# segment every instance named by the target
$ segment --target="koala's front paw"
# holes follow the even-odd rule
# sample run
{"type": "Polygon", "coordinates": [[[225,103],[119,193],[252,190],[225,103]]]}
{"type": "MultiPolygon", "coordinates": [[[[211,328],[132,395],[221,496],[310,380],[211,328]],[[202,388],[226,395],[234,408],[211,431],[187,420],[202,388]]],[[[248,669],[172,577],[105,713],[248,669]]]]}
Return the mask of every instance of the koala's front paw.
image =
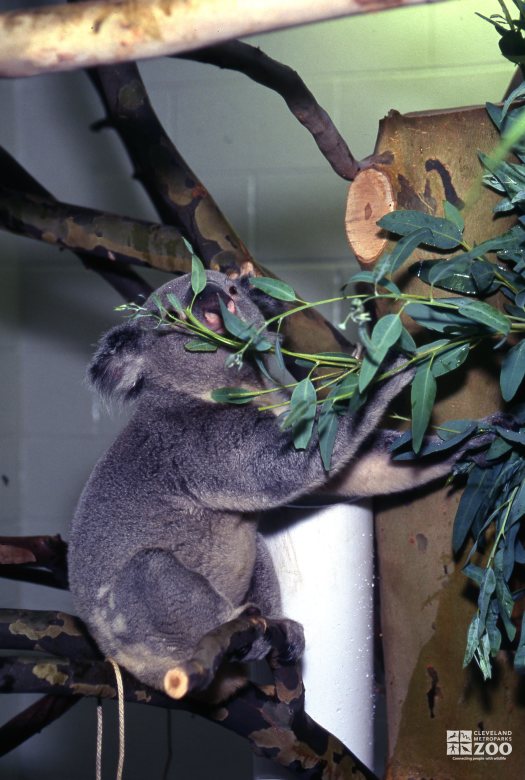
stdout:
{"type": "Polygon", "coordinates": [[[235,654],[236,659],[246,661],[264,660],[271,652],[280,664],[293,664],[303,656],[305,644],[303,626],[295,621],[285,618],[268,621],[268,627],[264,635],[256,640],[252,644],[238,649],[235,654]]]}
{"type": "Polygon", "coordinates": [[[275,622],[277,628],[285,634],[285,644],[276,651],[276,660],[281,664],[289,664],[298,662],[304,653],[305,643],[303,626],[298,622],[288,619],[282,619],[275,622]]]}

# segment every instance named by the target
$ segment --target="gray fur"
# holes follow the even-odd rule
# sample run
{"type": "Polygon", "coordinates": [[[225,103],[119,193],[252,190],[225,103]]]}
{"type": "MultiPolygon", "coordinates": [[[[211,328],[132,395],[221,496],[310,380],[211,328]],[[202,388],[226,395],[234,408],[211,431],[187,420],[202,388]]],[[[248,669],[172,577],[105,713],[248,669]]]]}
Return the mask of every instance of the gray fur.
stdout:
{"type": "MultiPolygon", "coordinates": [[[[183,349],[190,337],[174,328],[157,328],[149,316],[114,328],[103,337],[90,369],[91,381],[104,396],[135,400],[135,409],[129,424],[96,466],[82,494],[72,527],[69,549],[70,586],[80,617],[85,621],[104,654],[110,656],[143,681],[161,689],[166,671],[188,658],[199,639],[214,627],[237,616],[252,603],[269,617],[281,616],[277,579],[262,537],[258,534],[255,513],[284,505],[320,488],[331,490],[315,443],[302,452],[294,448],[288,431],[282,432],[274,413],[258,411],[255,405],[239,406],[219,405],[208,400],[211,389],[226,385],[261,387],[265,379],[247,361],[239,372],[224,367],[226,352],[195,354],[183,349]]],[[[362,411],[341,423],[333,452],[333,471],[338,492],[350,498],[362,493],[351,477],[353,456],[377,426],[388,403],[411,378],[403,373],[383,385],[362,411]]],[[[235,303],[237,315],[249,323],[263,324],[261,299],[241,279],[234,282],[218,272],[207,272],[208,286],[193,310],[200,319],[217,309],[217,294],[235,303]]],[[[188,275],[166,284],[156,293],[168,308],[170,291],[186,304],[192,297],[188,275]]],[[[290,621],[292,654],[300,656],[304,644],[298,626],[290,621]]],[[[247,658],[262,657],[268,648],[258,645],[247,658]]]]}

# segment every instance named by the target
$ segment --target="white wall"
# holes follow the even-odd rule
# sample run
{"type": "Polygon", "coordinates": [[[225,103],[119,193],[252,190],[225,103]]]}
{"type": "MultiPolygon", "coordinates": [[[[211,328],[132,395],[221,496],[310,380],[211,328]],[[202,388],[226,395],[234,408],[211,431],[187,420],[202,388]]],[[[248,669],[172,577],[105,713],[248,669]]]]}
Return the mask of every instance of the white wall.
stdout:
{"type": "MultiPolygon", "coordinates": [[[[75,258],[43,245],[1,234],[0,241],[0,347],[3,367],[0,376],[0,478],[1,534],[61,533],[65,538],[77,496],[95,460],[113,438],[121,421],[104,413],[83,384],[84,369],[99,334],[118,319],[112,308],[121,301],[102,281],[84,271],[75,258]]],[[[351,272],[342,225],[347,184],[335,176],[305,131],[288,112],[282,99],[240,75],[182,61],[146,62],[141,69],[159,114],[177,144],[259,260],[275,269],[312,299],[332,295],[351,272]]],[[[267,53],[297,69],[340,128],[358,158],[373,151],[378,120],[392,107],[405,111],[498,100],[513,70],[499,57],[496,34],[488,24],[474,16],[475,9],[489,14],[500,10],[496,0],[463,0],[343,20],[260,37],[256,41],[267,53]]],[[[75,73],[0,83],[0,142],[59,199],[147,218],[156,218],[139,185],[130,180],[130,167],[112,131],[93,134],[88,126],[103,114],[85,76],[75,73]]],[[[21,750],[0,761],[0,777],[10,780],[48,779],[93,777],[95,719],[93,702],[84,702],[21,750]]],[[[175,755],[172,776],[182,780],[216,777],[219,760],[227,763],[224,778],[246,780],[251,776],[251,753],[238,739],[196,720],[176,716],[172,728],[175,755]]],[[[161,778],[165,744],[165,713],[130,707],[127,780],[148,776],[161,778]],[[147,745],[138,748],[147,732],[147,745]]],[[[2,605],[32,608],[70,609],[68,594],[1,581],[2,605]]],[[[5,717],[23,707],[32,697],[0,697],[0,713],[5,717]]],[[[0,7],[15,7],[19,1],[0,2],[0,7]]]]}

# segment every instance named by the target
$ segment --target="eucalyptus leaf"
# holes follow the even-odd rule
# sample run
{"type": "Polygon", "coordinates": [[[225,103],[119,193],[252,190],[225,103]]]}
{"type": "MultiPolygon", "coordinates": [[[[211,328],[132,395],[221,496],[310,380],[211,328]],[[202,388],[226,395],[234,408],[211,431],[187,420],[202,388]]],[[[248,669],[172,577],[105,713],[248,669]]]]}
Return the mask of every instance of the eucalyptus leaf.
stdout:
{"type": "Polygon", "coordinates": [[[252,390],[240,387],[221,387],[213,390],[211,396],[214,401],[218,403],[239,404],[245,404],[250,403],[257,394],[252,390]]]}
{"type": "Polygon", "coordinates": [[[217,345],[209,341],[202,339],[194,339],[184,344],[184,350],[191,352],[217,352],[217,345]]]}
{"type": "Polygon", "coordinates": [[[456,226],[461,233],[463,233],[465,225],[463,217],[461,213],[455,205],[450,202],[445,200],[443,203],[444,215],[446,219],[456,225],[456,226]]]}
{"type": "Polygon", "coordinates": [[[462,570],[464,574],[475,582],[479,586],[481,586],[483,579],[483,569],[479,566],[475,565],[471,563],[467,563],[462,570]]]}
{"type": "Polygon", "coordinates": [[[359,390],[362,391],[368,386],[377,373],[391,346],[395,344],[401,335],[402,331],[402,326],[399,314],[387,314],[378,320],[366,345],[367,353],[363,359],[359,376],[359,390]]]}
{"type": "Polygon", "coordinates": [[[494,473],[491,468],[481,468],[475,465],[469,475],[468,480],[459,503],[454,522],[452,540],[453,551],[457,553],[462,547],[469,532],[472,528],[478,514],[484,507],[492,486],[494,473]]]}
{"type": "Polygon", "coordinates": [[[402,324],[399,314],[387,314],[378,320],[373,329],[371,336],[371,342],[373,346],[373,357],[380,356],[380,359],[387,355],[388,349],[396,343],[401,335],[402,331],[402,324]]]}
{"type": "Polygon", "coordinates": [[[488,613],[486,619],[486,629],[490,645],[490,655],[495,656],[499,651],[501,647],[502,636],[497,626],[499,615],[498,603],[495,598],[490,601],[488,613]]]}
{"type": "Polygon", "coordinates": [[[224,326],[229,333],[242,341],[249,341],[255,334],[256,330],[253,325],[247,323],[229,310],[220,297],[218,298],[219,302],[221,314],[224,326]]]}
{"type": "Polygon", "coordinates": [[[280,338],[276,338],[274,345],[276,362],[281,371],[285,371],[286,367],[281,347],[280,338]]]}
{"type": "Polygon", "coordinates": [[[376,361],[369,356],[369,353],[364,355],[358,377],[358,382],[359,392],[362,393],[367,388],[378,372],[381,366],[381,361],[376,361]]]}
{"type": "Polygon", "coordinates": [[[485,624],[485,622],[490,600],[496,588],[496,577],[493,569],[490,567],[484,570],[484,575],[478,599],[478,607],[480,615],[480,626],[485,624]]]}
{"type": "Polygon", "coordinates": [[[465,668],[471,662],[478,647],[479,641],[479,616],[476,614],[470,623],[467,634],[467,640],[465,653],[463,661],[463,667],[465,668]]]}
{"type": "Polygon", "coordinates": [[[520,431],[513,431],[507,428],[504,428],[500,426],[496,426],[496,430],[501,438],[512,443],[516,443],[521,445],[525,445],[525,430],[521,429],[520,431]]]}
{"type": "Polygon", "coordinates": [[[358,282],[364,283],[375,284],[377,280],[377,275],[370,271],[359,271],[352,276],[345,285],[345,287],[358,282]]]}
{"type": "Polygon", "coordinates": [[[296,409],[301,409],[301,416],[292,426],[294,445],[296,449],[305,449],[308,445],[311,439],[317,407],[317,397],[314,385],[309,378],[305,378],[295,387],[290,400],[290,409],[292,414],[296,409]]]}
{"type": "Polygon", "coordinates": [[[492,442],[490,446],[485,455],[485,456],[488,461],[497,459],[502,457],[508,453],[512,448],[512,445],[499,437],[496,437],[492,442]]]}
{"type": "Polygon", "coordinates": [[[169,291],[166,296],[168,301],[173,308],[179,315],[184,314],[184,308],[181,302],[175,294],[169,291]]]}
{"type": "Polygon", "coordinates": [[[486,103],[485,107],[489,116],[498,130],[501,128],[502,120],[502,108],[492,103],[486,103]]]}
{"type": "Polygon", "coordinates": [[[440,217],[414,210],[396,211],[387,214],[376,223],[385,230],[405,236],[417,231],[426,230],[430,233],[424,244],[441,249],[454,249],[462,243],[463,239],[461,230],[451,221],[440,217]]]}
{"type": "Polygon", "coordinates": [[[193,255],[192,257],[191,286],[195,295],[199,294],[205,289],[207,281],[205,268],[200,260],[197,256],[193,255]]]}
{"type": "Polygon", "coordinates": [[[436,354],[432,362],[431,370],[434,377],[438,377],[451,372],[463,364],[468,356],[470,351],[470,343],[460,344],[461,345],[452,346],[448,349],[436,354]]]}
{"type": "Polygon", "coordinates": [[[525,376],[525,339],[522,339],[509,350],[503,358],[500,375],[500,382],[501,392],[504,400],[508,402],[514,397],[520,386],[525,376]]]}
{"type": "Polygon", "coordinates": [[[479,294],[484,295],[488,294],[494,291],[494,286],[495,272],[493,264],[486,261],[476,260],[471,264],[470,273],[479,294]]]}
{"type": "Polygon", "coordinates": [[[331,466],[331,460],[339,423],[339,417],[334,408],[333,404],[329,403],[326,407],[324,403],[318,422],[319,447],[324,469],[328,472],[331,466]]]}
{"type": "Polygon", "coordinates": [[[401,334],[399,341],[399,347],[404,351],[411,354],[415,353],[417,350],[417,345],[414,339],[408,330],[403,326],[401,334]]]}
{"type": "Polygon", "coordinates": [[[404,310],[414,321],[426,328],[437,332],[454,335],[467,333],[472,330],[473,326],[469,326],[468,321],[454,310],[450,309],[445,310],[437,307],[419,303],[409,303],[404,310]]]}
{"type": "Polygon", "coordinates": [[[296,300],[296,295],[294,289],[288,284],[282,281],[268,277],[250,277],[250,284],[254,287],[262,291],[273,298],[283,301],[292,302],[296,300]]]}
{"type": "Polygon", "coordinates": [[[489,304],[478,300],[458,299],[458,303],[462,315],[485,326],[496,332],[507,334],[510,332],[510,323],[507,317],[497,309],[489,304]]]}
{"type": "Polygon", "coordinates": [[[393,273],[401,267],[406,260],[420,244],[427,244],[432,242],[432,233],[426,228],[421,228],[405,236],[398,241],[390,255],[390,265],[389,272],[393,273]]]}
{"type": "Polygon", "coordinates": [[[413,448],[415,453],[419,452],[426,431],[429,423],[436,394],[436,382],[431,370],[431,363],[422,365],[416,372],[411,387],[412,430],[413,448]]]}

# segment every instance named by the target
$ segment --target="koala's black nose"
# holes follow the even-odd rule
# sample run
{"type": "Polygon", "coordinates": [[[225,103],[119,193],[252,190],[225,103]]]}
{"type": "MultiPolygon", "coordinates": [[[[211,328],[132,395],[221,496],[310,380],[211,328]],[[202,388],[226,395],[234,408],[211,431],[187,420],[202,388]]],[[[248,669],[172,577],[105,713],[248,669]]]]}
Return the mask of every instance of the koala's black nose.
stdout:
{"type": "Polygon", "coordinates": [[[231,299],[221,287],[213,283],[209,283],[196,299],[196,306],[202,311],[208,311],[218,313],[220,313],[219,297],[223,302],[227,307],[231,300],[231,299]]]}
{"type": "Polygon", "coordinates": [[[196,300],[193,308],[194,314],[211,329],[217,332],[224,332],[224,325],[219,301],[221,300],[231,313],[236,313],[236,307],[234,302],[221,287],[213,283],[209,283],[196,300]]]}

